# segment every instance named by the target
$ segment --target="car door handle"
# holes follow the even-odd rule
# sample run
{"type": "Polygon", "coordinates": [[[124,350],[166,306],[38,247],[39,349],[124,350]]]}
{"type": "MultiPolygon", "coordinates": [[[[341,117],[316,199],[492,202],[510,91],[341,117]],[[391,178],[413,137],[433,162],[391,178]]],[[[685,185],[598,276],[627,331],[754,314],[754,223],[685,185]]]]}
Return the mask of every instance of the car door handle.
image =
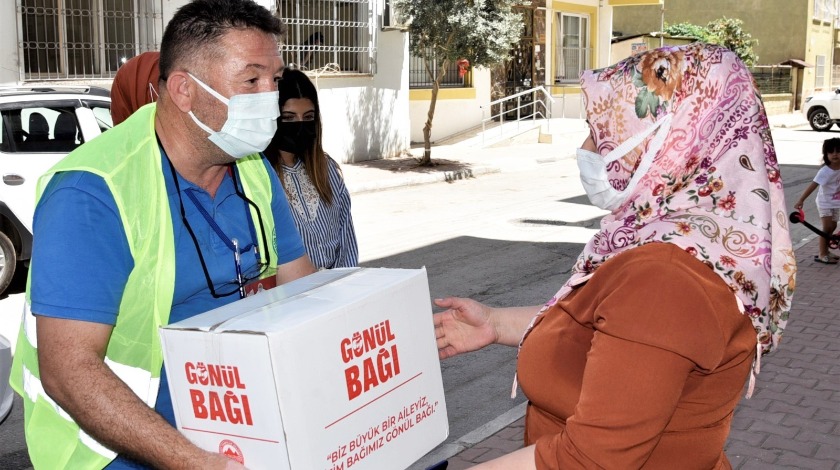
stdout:
{"type": "Polygon", "coordinates": [[[21,185],[25,182],[25,178],[23,176],[16,174],[7,174],[2,177],[4,183],[10,186],[16,186],[21,185]]]}

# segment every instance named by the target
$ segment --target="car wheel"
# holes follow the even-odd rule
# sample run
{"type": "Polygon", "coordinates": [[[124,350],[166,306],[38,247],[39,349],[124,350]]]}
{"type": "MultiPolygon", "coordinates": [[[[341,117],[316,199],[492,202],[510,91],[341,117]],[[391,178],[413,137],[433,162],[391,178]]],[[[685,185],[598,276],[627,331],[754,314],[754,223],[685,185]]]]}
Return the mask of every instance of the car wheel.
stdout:
{"type": "Polygon", "coordinates": [[[832,127],[833,123],[827,111],[823,108],[819,108],[809,113],[809,123],[813,130],[818,131],[827,131],[832,127]]]}
{"type": "Polygon", "coordinates": [[[0,296],[3,293],[11,282],[15,271],[17,258],[14,246],[9,238],[4,233],[0,232],[0,296]]]}

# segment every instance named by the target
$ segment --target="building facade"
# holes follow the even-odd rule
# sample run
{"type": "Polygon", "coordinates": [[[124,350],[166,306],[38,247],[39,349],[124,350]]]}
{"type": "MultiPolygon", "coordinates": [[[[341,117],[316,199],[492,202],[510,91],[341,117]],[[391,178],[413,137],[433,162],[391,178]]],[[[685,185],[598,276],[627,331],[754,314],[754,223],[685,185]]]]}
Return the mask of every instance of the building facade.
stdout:
{"type": "MultiPolygon", "coordinates": [[[[388,0],[255,0],[284,19],[290,30],[282,49],[285,61],[307,71],[319,88],[325,132],[324,141],[326,151],[340,162],[354,162],[400,155],[407,151],[411,142],[422,142],[432,88],[420,63],[408,53],[408,34],[389,20],[388,0]]],[[[615,63],[610,47],[614,20],[634,8],[648,8],[661,13],[663,0],[534,0],[518,9],[523,15],[523,38],[512,52],[512,59],[493,70],[474,68],[462,75],[454,63],[438,96],[432,136],[434,142],[480,125],[491,111],[490,102],[538,86],[544,86],[554,100],[550,108],[552,117],[583,117],[578,79],[581,71],[615,63]]],[[[114,73],[125,60],[141,52],[158,49],[166,22],[189,0],[15,0],[0,3],[0,85],[87,84],[109,88],[114,73]]]]}
{"type": "Polygon", "coordinates": [[[743,29],[759,42],[754,48],[760,65],[789,64],[793,66],[795,76],[793,80],[794,108],[798,109],[803,97],[817,91],[824,91],[840,84],[840,52],[838,40],[838,14],[840,10],[840,0],[743,0],[736,2],[725,0],[705,0],[701,2],[690,0],[664,0],[664,7],[638,6],[616,8],[614,16],[614,29],[624,35],[643,34],[661,30],[663,24],[676,24],[686,22],[703,26],[716,19],[724,17],[743,20],[743,29]]]}
{"type": "MultiPolygon", "coordinates": [[[[409,148],[408,38],[406,32],[389,27],[384,0],[255,0],[287,22],[288,35],[281,49],[285,61],[307,71],[319,90],[324,128],[324,147],[329,154],[340,162],[355,162],[399,155],[409,148]]],[[[175,12],[190,0],[13,0],[0,4],[0,85],[63,85],[86,84],[109,88],[115,72],[125,60],[145,51],[158,50],[165,25],[175,12]]]]}
{"type": "MultiPolygon", "coordinates": [[[[538,86],[544,86],[554,99],[551,111],[551,117],[583,117],[582,112],[579,76],[583,70],[607,66],[615,61],[611,56],[610,42],[614,11],[629,5],[661,5],[662,0],[534,0],[519,9],[523,16],[523,38],[512,52],[511,60],[497,69],[473,69],[469,80],[442,88],[439,93],[432,132],[432,142],[477,126],[489,115],[490,101],[538,86]]],[[[423,140],[422,129],[429,106],[431,84],[412,79],[410,86],[411,141],[418,142],[423,140]]]]}

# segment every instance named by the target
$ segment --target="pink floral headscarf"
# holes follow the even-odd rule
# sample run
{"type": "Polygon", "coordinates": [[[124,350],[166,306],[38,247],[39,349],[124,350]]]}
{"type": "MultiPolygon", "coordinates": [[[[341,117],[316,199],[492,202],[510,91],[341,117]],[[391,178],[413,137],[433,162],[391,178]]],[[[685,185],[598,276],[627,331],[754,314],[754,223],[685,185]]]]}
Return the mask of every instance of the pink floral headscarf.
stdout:
{"type": "MultiPolygon", "coordinates": [[[[796,265],[790,239],[781,179],[765,110],[749,71],[733,52],[721,47],[694,43],[687,46],[662,48],[637,55],[604,69],[584,72],[581,78],[587,116],[598,153],[604,155],[635,134],[653,125],[662,115],[671,114],[671,129],[649,170],[623,204],[602,219],[599,232],[586,244],[573,269],[573,274],[547,306],[564,297],[608,259],[624,251],[655,241],[676,244],[709,266],[731,287],[753,322],[761,349],[766,353],[778,345],[788,317],[795,284],[796,265]]],[[[635,151],[607,167],[611,185],[622,191],[652,138],[648,137],[635,151]]]]}

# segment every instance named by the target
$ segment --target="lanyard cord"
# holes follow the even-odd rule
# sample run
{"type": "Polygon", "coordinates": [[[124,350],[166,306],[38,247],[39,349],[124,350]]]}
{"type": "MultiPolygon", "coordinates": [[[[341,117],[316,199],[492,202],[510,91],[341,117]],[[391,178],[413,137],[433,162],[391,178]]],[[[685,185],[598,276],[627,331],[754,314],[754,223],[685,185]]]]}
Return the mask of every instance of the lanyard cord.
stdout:
{"type": "MultiPolygon", "coordinates": [[[[268,245],[268,239],[266,235],[264,224],[262,222],[262,218],[260,208],[240,190],[238,180],[238,171],[234,168],[232,174],[235,193],[254,209],[259,220],[260,232],[263,240],[264,252],[266,259],[266,265],[270,265],[270,253],[268,245]]],[[[261,259],[259,255],[258,242],[255,241],[254,245],[257,255],[257,257],[261,259]]],[[[253,230],[253,223],[251,223],[252,234],[256,240],[256,235],[253,230]]]]}
{"type": "MultiPolygon", "coordinates": [[[[238,291],[221,294],[217,294],[204,259],[196,236],[187,219],[182,197],[177,173],[158,136],[156,136],[161,154],[165,157],[169,166],[176,192],[178,196],[181,219],[193,242],[209,289],[213,297],[218,298],[234,294],[238,291]]],[[[269,266],[271,262],[267,236],[262,219],[260,208],[240,190],[238,182],[238,172],[230,167],[235,193],[254,209],[259,221],[266,260],[263,264],[259,250],[259,243],[255,240],[253,247],[256,257],[257,263],[265,267],[269,266]]],[[[193,203],[220,238],[233,253],[238,258],[239,252],[238,243],[236,244],[226,236],[219,226],[201,205],[190,191],[185,191],[193,203]]],[[[252,235],[256,240],[256,234],[253,219],[249,214],[249,227],[252,235]]],[[[241,274],[237,273],[238,277],[240,297],[244,296],[241,274]]],[[[238,259],[237,260],[237,269],[239,269],[238,259]]]]}
{"type": "MultiPolygon", "coordinates": [[[[215,292],[215,289],[207,267],[204,261],[197,239],[193,230],[187,220],[183,203],[180,191],[177,174],[170,159],[166,156],[167,161],[172,174],[175,187],[178,196],[181,219],[193,242],[207,283],[213,297],[222,297],[215,292]]],[[[230,293],[235,293],[236,291],[230,293]]]]}
{"type": "MultiPolygon", "coordinates": [[[[194,205],[217,235],[222,242],[233,252],[238,251],[238,248],[234,246],[232,239],[228,237],[197,199],[193,192],[189,188],[183,192],[185,192],[194,205]]],[[[252,223],[249,223],[249,227],[252,234],[256,239],[256,235],[252,223]]]]}

